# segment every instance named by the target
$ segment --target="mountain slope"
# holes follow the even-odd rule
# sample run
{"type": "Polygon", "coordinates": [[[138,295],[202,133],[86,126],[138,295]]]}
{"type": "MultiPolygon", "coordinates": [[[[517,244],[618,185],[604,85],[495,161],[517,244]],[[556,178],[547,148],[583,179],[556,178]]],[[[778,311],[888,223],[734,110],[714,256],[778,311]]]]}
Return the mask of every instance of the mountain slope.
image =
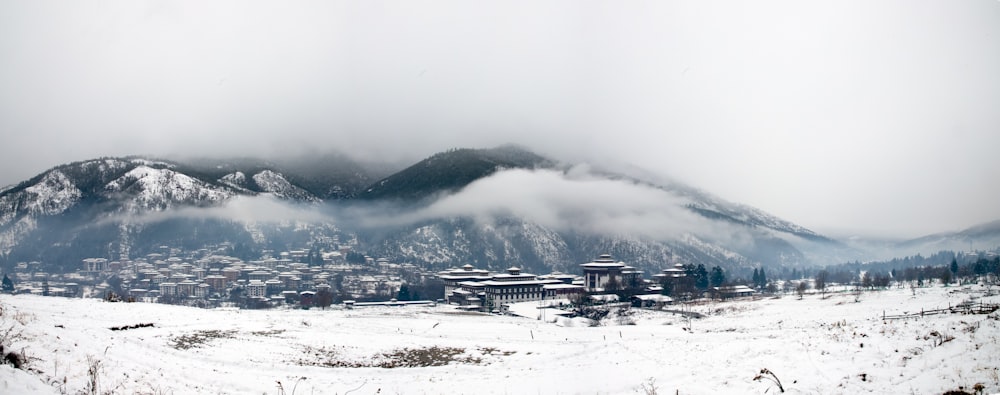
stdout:
{"type": "Polygon", "coordinates": [[[553,162],[529,151],[513,146],[504,146],[491,149],[457,149],[436,154],[375,183],[360,194],[359,198],[366,200],[378,200],[383,199],[392,200],[415,201],[443,193],[453,192],[479,179],[489,176],[502,169],[509,168],[531,168],[551,166],[553,162]]]}
{"type": "Polygon", "coordinates": [[[892,247],[901,251],[911,251],[905,255],[910,255],[918,253],[927,254],[943,250],[962,251],[978,249],[991,249],[1000,246],[1000,220],[998,220],[973,226],[960,231],[939,233],[908,240],[896,244],[892,247]]]}
{"type": "MultiPolygon", "coordinates": [[[[8,265],[21,260],[76,262],[85,257],[100,256],[112,259],[169,245],[197,248],[204,244],[239,243],[251,250],[295,248],[339,235],[341,240],[359,239],[358,248],[373,255],[437,267],[470,263],[499,270],[515,264],[537,272],[556,270],[575,272],[578,264],[606,252],[652,273],[678,262],[717,265],[739,272],[761,264],[791,267],[857,259],[857,252],[807,229],[748,206],[731,203],[672,180],[603,170],[585,172],[512,145],[489,149],[458,149],[440,153],[376,180],[388,167],[368,168],[341,157],[317,162],[314,170],[302,162],[279,163],[255,159],[176,161],[151,160],[139,157],[98,159],[59,166],[0,193],[0,256],[8,265]],[[558,226],[541,218],[553,215],[544,210],[518,213],[489,207],[483,211],[449,213],[445,199],[453,198],[516,171],[522,178],[542,174],[571,187],[597,185],[601,188],[618,188],[667,200],[650,204],[679,212],[666,217],[666,222],[684,218],[667,233],[631,231],[627,224],[605,231],[599,226],[558,226]],[[368,208],[368,214],[392,217],[380,226],[365,225],[364,217],[355,222],[326,219],[325,226],[302,226],[282,218],[254,221],[260,210],[288,211],[274,204],[296,207],[303,203],[317,210],[320,206],[368,208]],[[252,199],[261,196],[277,197],[279,203],[240,209],[250,217],[208,216],[194,209],[221,208],[241,197],[252,199]],[[342,163],[340,171],[323,172],[342,163]],[[397,220],[415,214],[414,220],[397,220]]],[[[583,207],[558,220],[571,224],[622,214],[631,215],[627,195],[620,195],[622,208],[604,212],[583,207]]],[[[604,189],[593,192],[583,189],[580,195],[541,195],[557,208],[593,194],[615,196],[621,193],[604,189]]],[[[506,194],[510,189],[489,198],[511,207],[530,206],[535,195],[506,194]]],[[[556,191],[560,186],[542,186],[556,191]]]]}

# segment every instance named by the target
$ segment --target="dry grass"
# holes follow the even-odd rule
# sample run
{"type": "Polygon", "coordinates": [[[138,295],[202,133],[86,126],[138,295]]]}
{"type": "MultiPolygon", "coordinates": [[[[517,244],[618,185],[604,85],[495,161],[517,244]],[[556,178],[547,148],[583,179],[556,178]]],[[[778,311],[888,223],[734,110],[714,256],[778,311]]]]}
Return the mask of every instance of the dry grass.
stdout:
{"type": "Polygon", "coordinates": [[[232,330],[225,331],[223,330],[203,330],[188,334],[170,338],[171,346],[172,347],[179,350],[187,350],[193,348],[198,348],[203,346],[213,339],[229,339],[235,336],[236,331],[232,330]]]}
{"type": "Polygon", "coordinates": [[[377,354],[363,360],[349,360],[342,358],[337,351],[322,347],[318,348],[308,347],[304,349],[306,356],[296,362],[301,365],[340,368],[383,368],[387,369],[443,366],[456,363],[477,365],[485,363],[482,357],[511,356],[515,351],[504,351],[493,347],[477,348],[478,355],[467,354],[465,348],[432,346],[422,348],[401,348],[377,354]]]}

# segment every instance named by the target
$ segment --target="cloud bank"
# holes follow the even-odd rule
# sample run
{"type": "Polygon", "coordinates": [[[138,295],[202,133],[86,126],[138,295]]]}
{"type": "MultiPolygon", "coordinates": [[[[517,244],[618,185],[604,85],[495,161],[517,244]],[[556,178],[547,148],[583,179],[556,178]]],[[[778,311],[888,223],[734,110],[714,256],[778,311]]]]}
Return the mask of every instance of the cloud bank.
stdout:
{"type": "Polygon", "coordinates": [[[690,201],[667,191],[627,180],[614,180],[592,174],[588,165],[580,165],[565,171],[512,169],[498,172],[491,176],[475,181],[456,193],[444,196],[425,207],[408,212],[394,212],[385,216],[376,211],[362,211],[360,223],[368,227],[392,227],[413,225],[430,220],[461,217],[470,218],[488,225],[498,218],[515,217],[558,231],[607,236],[627,235],[662,241],[675,240],[688,235],[715,240],[739,240],[748,230],[699,216],[686,208],[690,201]]]}

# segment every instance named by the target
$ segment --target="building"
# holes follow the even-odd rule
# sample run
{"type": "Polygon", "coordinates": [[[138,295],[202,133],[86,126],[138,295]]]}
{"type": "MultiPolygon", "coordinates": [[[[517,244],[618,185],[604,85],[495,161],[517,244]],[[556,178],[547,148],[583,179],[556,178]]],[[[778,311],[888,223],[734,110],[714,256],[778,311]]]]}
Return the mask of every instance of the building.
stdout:
{"type": "Polygon", "coordinates": [[[161,282],[159,285],[159,294],[162,296],[177,296],[177,284],[168,282],[161,282]]]}
{"type": "Polygon", "coordinates": [[[619,261],[615,261],[610,254],[602,254],[592,262],[581,264],[584,275],[584,287],[589,292],[604,292],[627,288],[636,285],[641,284],[642,276],[642,272],[619,261]]]}
{"type": "Polygon", "coordinates": [[[267,296],[267,287],[265,283],[261,281],[257,280],[251,280],[248,284],[246,288],[246,296],[252,298],[263,298],[267,296]]]}
{"type": "Polygon", "coordinates": [[[444,293],[446,301],[455,290],[463,288],[461,283],[466,282],[476,282],[489,280],[492,278],[487,270],[475,269],[471,264],[465,264],[462,268],[443,271],[438,273],[438,278],[441,279],[444,285],[444,293]]]}
{"type": "Polygon", "coordinates": [[[584,294],[586,290],[582,285],[559,283],[552,284],[546,284],[542,286],[545,293],[544,299],[570,299],[576,295],[584,294]]]}
{"type": "Polygon", "coordinates": [[[188,280],[187,280],[176,283],[177,291],[177,295],[183,297],[187,297],[194,296],[198,283],[188,280]]]}
{"type": "Polygon", "coordinates": [[[752,296],[755,292],[754,290],[744,285],[737,285],[733,286],[713,287],[712,292],[715,296],[721,299],[727,299],[752,296]]]}
{"type": "Polygon", "coordinates": [[[630,297],[633,307],[655,308],[659,309],[663,308],[663,306],[671,304],[674,302],[673,298],[665,295],[655,294],[646,294],[642,295],[637,295],[630,297]]]}
{"type": "Polygon", "coordinates": [[[461,268],[440,272],[439,276],[445,283],[445,300],[450,304],[459,305],[464,309],[502,312],[506,310],[506,306],[515,303],[557,298],[566,298],[570,295],[584,292],[583,287],[579,285],[567,284],[573,280],[561,274],[554,278],[550,276],[542,278],[531,274],[522,273],[519,267],[508,268],[505,273],[491,274],[485,270],[474,269],[471,265],[466,265],[461,268]]]}
{"type": "Polygon", "coordinates": [[[504,274],[496,275],[490,280],[480,282],[484,287],[484,307],[493,311],[506,311],[505,305],[514,303],[543,300],[545,296],[544,286],[547,282],[543,280],[538,280],[533,274],[522,274],[518,267],[512,267],[504,274]]]}
{"type": "Polygon", "coordinates": [[[683,264],[677,263],[670,268],[661,270],[663,272],[653,275],[654,279],[659,283],[662,284],[666,282],[676,282],[680,279],[686,277],[686,271],[683,264]]]}

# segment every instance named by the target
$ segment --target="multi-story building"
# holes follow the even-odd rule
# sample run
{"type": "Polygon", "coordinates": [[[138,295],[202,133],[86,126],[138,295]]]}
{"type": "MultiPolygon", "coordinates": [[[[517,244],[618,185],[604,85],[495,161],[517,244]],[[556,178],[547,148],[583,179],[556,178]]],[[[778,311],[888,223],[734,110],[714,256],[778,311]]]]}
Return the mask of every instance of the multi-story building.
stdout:
{"type": "Polygon", "coordinates": [[[542,300],[546,296],[542,288],[547,282],[543,280],[538,280],[534,274],[521,274],[518,267],[510,267],[505,274],[497,274],[490,280],[480,282],[484,285],[484,306],[492,311],[497,310],[502,312],[506,310],[505,305],[513,303],[542,300]]]}
{"type": "Polygon", "coordinates": [[[584,274],[584,286],[588,292],[603,292],[613,290],[608,288],[621,289],[641,281],[642,272],[620,261],[615,261],[610,254],[602,254],[592,262],[581,264],[584,274]]]}
{"type": "Polygon", "coordinates": [[[246,287],[246,296],[252,298],[263,298],[267,296],[267,287],[265,283],[261,281],[257,280],[251,280],[246,287]]]}
{"type": "Polygon", "coordinates": [[[445,283],[445,299],[450,303],[459,305],[469,309],[504,312],[509,304],[556,298],[564,298],[570,295],[583,292],[583,286],[567,284],[560,275],[558,279],[551,277],[541,278],[532,274],[521,273],[520,268],[511,267],[504,273],[490,275],[487,271],[473,269],[469,264],[462,268],[443,272],[439,276],[445,283]]]}

